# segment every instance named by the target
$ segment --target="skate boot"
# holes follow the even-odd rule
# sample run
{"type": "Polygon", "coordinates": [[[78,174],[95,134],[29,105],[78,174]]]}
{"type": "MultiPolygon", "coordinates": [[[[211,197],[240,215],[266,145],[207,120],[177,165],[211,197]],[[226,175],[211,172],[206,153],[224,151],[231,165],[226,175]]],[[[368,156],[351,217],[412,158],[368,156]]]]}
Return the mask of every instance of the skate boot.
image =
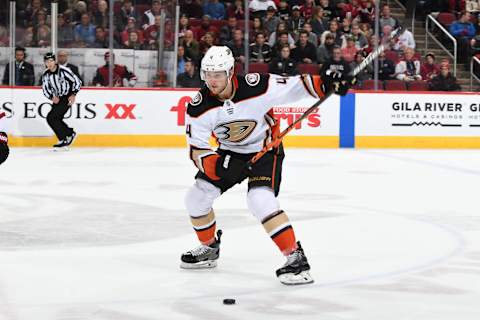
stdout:
{"type": "Polygon", "coordinates": [[[70,146],[73,142],[76,136],[76,132],[74,131],[72,131],[72,134],[66,137],[64,141],[65,141],[66,146],[70,146]]]}
{"type": "Polygon", "coordinates": [[[307,259],[301,246],[300,242],[297,242],[298,248],[287,256],[287,262],[280,268],[276,272],[276,274],[282,284],[289,285],[296,285],[312,283],[313,280],[309,273],[310,267],[308,263],[307,259]]]}
{"type": "Polygon", "coordinates": [[[213,268],[217,266],[217,260],[219,256],[222,231],[218,229],[216,237],[215,242],[208,246],[203,244],[196,248],[185,253],[181,257],[181,263],[180,267],[184,269],[198,269],[213,268]]]}
{"type": "Polygon", "coordinates": [[[66,140],[64,139],[65,140],[60,140],[57,144],[53,145],[53,151],[67,151],[68,149],[68,144],[66,140]]]}

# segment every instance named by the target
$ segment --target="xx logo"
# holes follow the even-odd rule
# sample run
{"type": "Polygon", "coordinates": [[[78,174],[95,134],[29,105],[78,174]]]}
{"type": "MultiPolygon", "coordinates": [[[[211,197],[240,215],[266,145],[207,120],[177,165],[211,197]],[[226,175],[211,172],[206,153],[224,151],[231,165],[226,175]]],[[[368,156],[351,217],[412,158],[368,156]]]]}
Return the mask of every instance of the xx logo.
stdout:
{"type": "Polygon", "coordinates": [[[107,110],[108,108],[108,113],[105,118],[106,119],[136,119],[135,115],[133,114],[133,110],[136,106],[136,104],[132,104],[128,105],[124,104],[116,104],[114,105],[110,104],[106,104],[107,110]],[[123,114],[119,114],[119,109],[123,110],[123,114]]]}

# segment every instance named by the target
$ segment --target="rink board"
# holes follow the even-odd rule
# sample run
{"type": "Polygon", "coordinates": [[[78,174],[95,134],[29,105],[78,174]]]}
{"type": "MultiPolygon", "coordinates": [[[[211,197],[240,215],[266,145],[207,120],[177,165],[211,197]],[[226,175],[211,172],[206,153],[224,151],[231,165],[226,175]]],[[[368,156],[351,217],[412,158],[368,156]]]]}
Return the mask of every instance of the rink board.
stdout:
{"type": "MultiPolygon", "coordinates": [[[[285,145],[289,147],[318,148],[480,148],[480,93],[472,93],[392,92],[362,92],[351,93],[344,97],[333,96],[324,103],[285,138],[285,145]]],[[[74,146],[83,147],[185,147],[185,112],[187,104],[196,91],[188,89],[125,89],[85,88],[78,94],[76,103],[66,115],[66,121],[79,134],[74,146]]],[[[7,113],[6,130],[11,135],[10,142],[12,146],[27,146],[38,147],[51,146],[56,140],[46,122],[45,118],[51,107],[50,102],[44,98],[40,89],[23,87],[8,88],[4,87],[0,89],[0,110],[7,113]]],[[[315,101],[307,98],[292,105],[274,106],[274,111],[283,129],[294,121],[315,101]]]]}

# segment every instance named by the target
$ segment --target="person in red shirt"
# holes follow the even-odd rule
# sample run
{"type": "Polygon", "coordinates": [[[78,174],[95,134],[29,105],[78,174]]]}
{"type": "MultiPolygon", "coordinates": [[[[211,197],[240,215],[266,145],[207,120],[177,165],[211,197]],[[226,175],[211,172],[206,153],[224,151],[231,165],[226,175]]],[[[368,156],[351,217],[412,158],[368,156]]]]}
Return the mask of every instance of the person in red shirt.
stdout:
{"type": "Polygon", "coordinates": [[[425,57],[425,61],[426,62],[421,65],[421,73],[420,71],[423,80],[425,80],[429,81],[435,77],[440,73],[440,69],[438,65],[436,64],[435,63],[435,57],[433,53],[427,53],[425,57]]]}
{"type": "MultiPolygon", "coordinates": [[[[130,86],[131,87],[135,86],[137,79],[136,75],[129,71],[125,65],[115,64],[114,61],[115,54],[112,57],[112,63],[114,63],[113,75],[113,86],[118,87],[130,86]]],[[[104,56],[105,61],[105,65],[98,68],[95,75],[93,79],[93,86],[109,86],[109,69],[110,53],[111,52],[107,51],[104,56]]]]}

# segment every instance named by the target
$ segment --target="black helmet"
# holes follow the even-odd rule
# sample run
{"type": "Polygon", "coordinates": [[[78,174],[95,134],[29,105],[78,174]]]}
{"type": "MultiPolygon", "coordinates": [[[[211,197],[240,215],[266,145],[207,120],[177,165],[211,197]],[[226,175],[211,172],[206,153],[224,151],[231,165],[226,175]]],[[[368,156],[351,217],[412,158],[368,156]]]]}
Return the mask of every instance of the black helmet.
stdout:
{"type": "Polygon", "coordinates": [[[44,57],[44,61],[49,60],[47,59],[51,59],[56,60],[56,56],[55,55],[53,52],[49,52],[45,54],[44,57]]]}

